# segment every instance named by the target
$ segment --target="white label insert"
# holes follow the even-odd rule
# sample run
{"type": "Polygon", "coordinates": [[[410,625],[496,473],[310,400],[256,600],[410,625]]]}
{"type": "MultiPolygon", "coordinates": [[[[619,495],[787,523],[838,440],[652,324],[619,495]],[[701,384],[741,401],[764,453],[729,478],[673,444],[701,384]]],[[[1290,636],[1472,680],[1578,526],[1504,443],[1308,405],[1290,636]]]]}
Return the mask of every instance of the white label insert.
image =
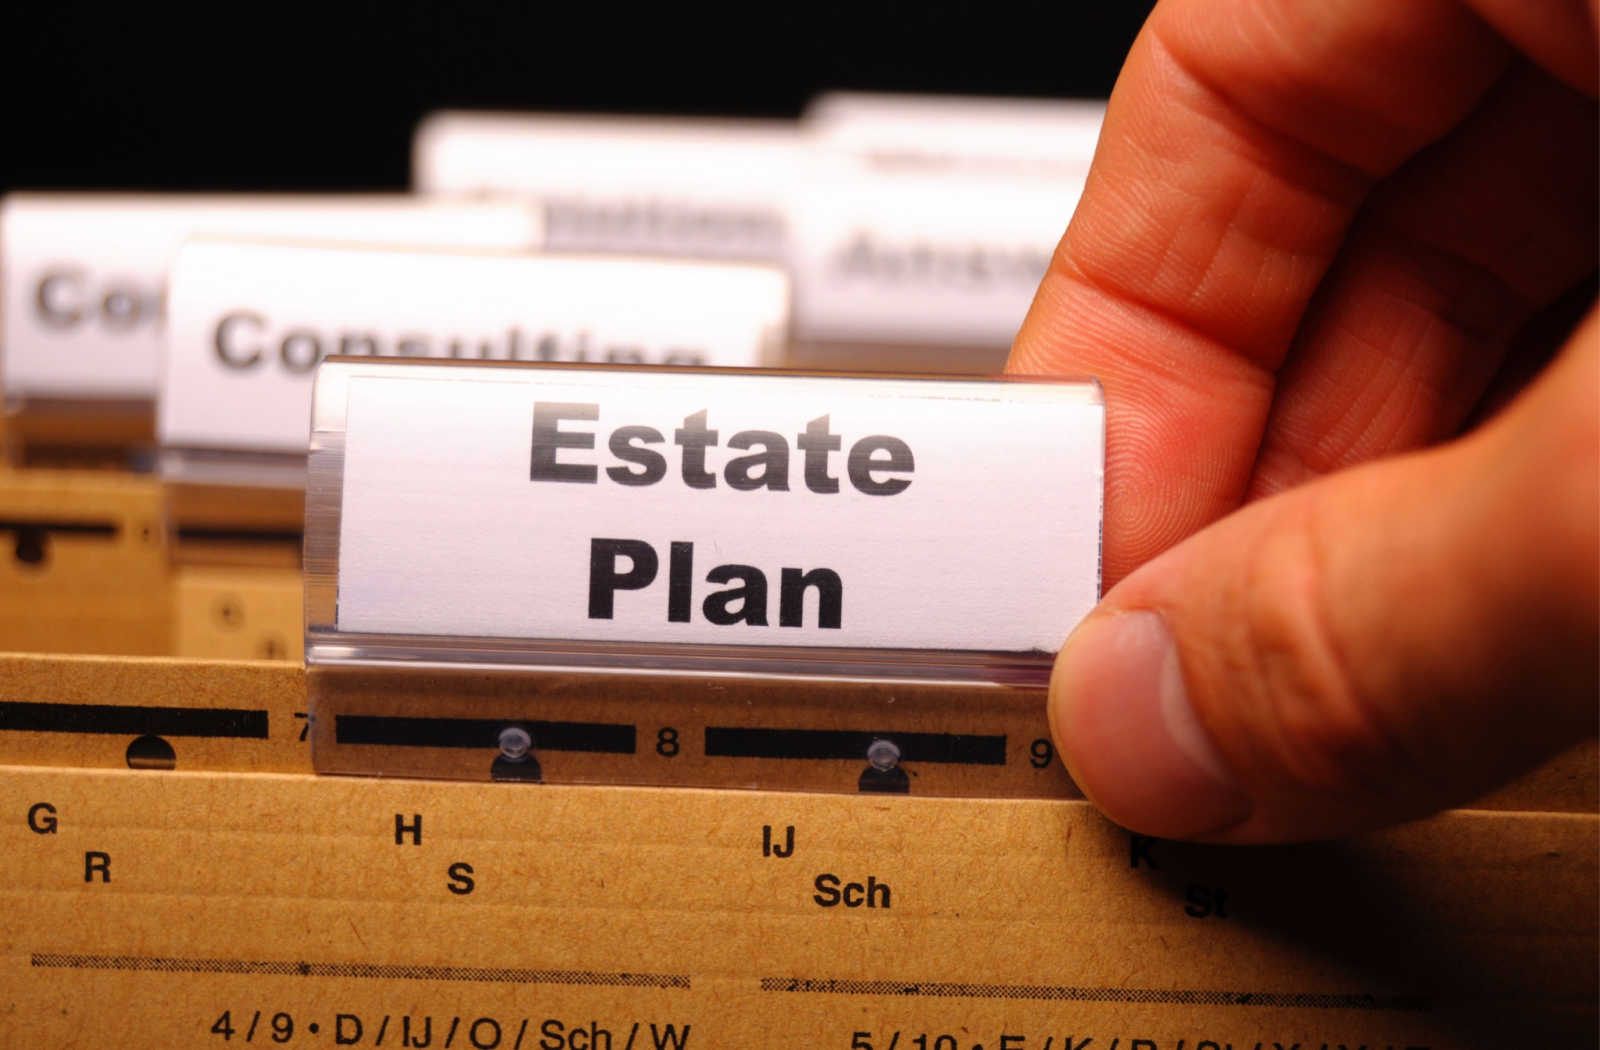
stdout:
{"type": "Polygon", "coordinates": [[[806,107],[802,122],[823,147],[854,153],[885,169],[980,173],[1084,179],[1097,142],[1105,112],[1105,100],[922,95],[841,91],[821,94],[806,107]]]}
{"type": "Polygon", "coordinates": [[[431,115],[420,126],[414,139],[413,176],[416,188],[425,193],[520,193],[536,198],[543,210],[551,250],[627,252],[707,258],[781,260],[785,243],[784,195],[792,182],[803,180],[808,151],[798,126],[787,122],[444,112],[431,115]]]}
{"type": "Polygon", "coordinates": [[[793,199],[792,272],[795,284],[795,338],[802,341],[870,342],[1008,348],[1026,314],[1080,196],[1083,180],[964,173],[886,172],[864,163],[836,157],[831,164],[817,166],[814,181],[793,199]]]}
{"type": "Polygon", "coordinates": [[[197,240],[184,247],[176,267],[171,302],[172,323],[158,418],[158,437],[165,447],[262,452],[305,452],[314,368],[326,356],[347,355],[740,367],[763,364],[782,349],[788,323],[789,287],[783,272],[766,266],[607,257],[527,256],[197,240]]]}
{"type": "Polygon", "coordinates": [[[318,419],[345,417],[335,630],[362,634],[705,644],[1052,653],[1097,599],[1104,411],[1093,384],[818,377],[335,362],[319,378],[318,419]]]}

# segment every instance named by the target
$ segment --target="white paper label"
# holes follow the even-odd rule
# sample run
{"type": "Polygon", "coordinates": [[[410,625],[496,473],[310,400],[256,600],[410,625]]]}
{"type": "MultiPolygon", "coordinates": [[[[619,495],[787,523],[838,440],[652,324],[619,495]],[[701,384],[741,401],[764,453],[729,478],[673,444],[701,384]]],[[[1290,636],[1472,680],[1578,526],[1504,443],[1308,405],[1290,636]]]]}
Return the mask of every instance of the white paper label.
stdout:
{"type": "Polygon", "coordinates": [[[1054,652],[1097,599],[1103,416],[1096,389],[1087,385],[438,367],[394,365],[383,375],[356,368],[348,375],[336,628],[357,633],[639,642],[1054,652]]]}
{"type": "Polygon", "coordinates": [[[919,343],[994,348],[1008,347],[1029,307],[1083,188],[1081,178],[1052,179],[878,171],[865,164],[840,161],[822,170],[792,204],[792,273],[795,285],[795,338],[806,341],[919,343]]]}
{"type": "Polygon", "coordinates": [[[0,201],[0,278],[3,282],[3,342],[0,346],[0,384],[8,397],[111,398],[153,399],[159,382],[164,331],[164,296],[171,259],[184,239],[195,233],[306,238],[388,244],[521,249],[537,248],[541,240],[539,215],[524,203],[440,203],[405,197],[203,197],[76,194],[13,194],[0,201]]]}
{"type": "Polygon", "coordinates": [[[446,113],[432,115],[419,127],[414,144],[414,184],[419,191],[435,193],[512,192],[536,197],[544,211],[549,249],[560,251],[597,251],[763,260],[781,259],[785,241],[784,201],[790,183],[802,176],[807,152],[797,126],[780,122],[446,113]]]}
{"type": "Polygon", "coordinates": [[[357,355],[734,367],[757,366],[781,350],[788,324],[788,278],[770,266],[621,258],[495,255],[196,240],[181,251],[174,275],[169,346],[158,416],[158,436],[163,446],[229,450],[305,452],[315,367],[325,355],[357,355]]]}
{"type": "Polygon", "coordinates": [[[853,153],[886,170],[915,170],[1072,178],[1082,181],[1094,152],[1105,113],[1105,101],[830,92],[817,97],[806,109],[802,123],[823,147],[853,153]]]}

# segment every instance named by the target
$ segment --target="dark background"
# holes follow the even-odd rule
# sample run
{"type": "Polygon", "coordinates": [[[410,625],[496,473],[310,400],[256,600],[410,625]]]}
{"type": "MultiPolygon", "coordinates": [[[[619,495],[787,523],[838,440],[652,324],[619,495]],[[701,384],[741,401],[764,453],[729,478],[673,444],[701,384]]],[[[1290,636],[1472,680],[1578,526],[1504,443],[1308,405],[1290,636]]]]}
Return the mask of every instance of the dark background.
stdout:
{"type": "Polygon", "coordinates": [[[1075,2],[772,3],[710,8],[575,1],[559,5],[425,2],[226,5],[169,10],[132,2],[10,2],[0,16],[5,115],[0,141],[0,191],[18,188],[247,189],[400,189],[409,181],[409,136],[420,115],[437,108],[582,110],[669,114],[792,117],[817,91],[838,89],[1103,98],[1150,6],[1146,0],[1075,2]]]}

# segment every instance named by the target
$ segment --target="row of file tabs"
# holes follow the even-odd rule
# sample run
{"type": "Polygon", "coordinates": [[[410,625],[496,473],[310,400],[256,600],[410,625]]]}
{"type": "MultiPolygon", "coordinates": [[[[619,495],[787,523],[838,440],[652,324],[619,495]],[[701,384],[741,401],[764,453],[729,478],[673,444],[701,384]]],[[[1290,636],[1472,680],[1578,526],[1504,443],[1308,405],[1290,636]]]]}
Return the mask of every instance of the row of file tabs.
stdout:
{"type": "Polygon", "coordinates": [[[383,196],[295,197],[15,193],[0,203],[0,272],[4,285],[0,385],[13,415],[37,406],[145,407],[157,412],[160,445],[185,450],[303,451],[311,375],[320,359],[334,354],[551,361],[977,372],[994,369],[1024,315],[1082,187],[1104,107],[1097,102],[964,100],[842,94],[823,97],[794,122],[441,113],[424,120],[415,137],[415,192],[383,196]]]}

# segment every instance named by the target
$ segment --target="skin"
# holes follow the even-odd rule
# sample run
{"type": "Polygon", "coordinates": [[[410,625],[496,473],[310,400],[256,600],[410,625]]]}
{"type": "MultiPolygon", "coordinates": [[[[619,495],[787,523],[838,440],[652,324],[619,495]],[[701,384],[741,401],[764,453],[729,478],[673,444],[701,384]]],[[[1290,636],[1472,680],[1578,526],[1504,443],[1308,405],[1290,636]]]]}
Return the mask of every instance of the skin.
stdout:
{"type": "Polygon", "coordinates": [[[1597,214],[1596,5],[1519,0],[1163,0],[1134,44],[1112,97],[1087,189],[1010,354],[1011,373],[1098,376],[1108,399],[1104,600],[1063,648],[1052,684],[1049,712],[1059,747],[1083,790],[1114,820],[1142,833],[1230,842],[1286,841],[1352,832],[1462,803],[1595,731],[1600,661],[1600,325],[1594,310],[1597,214]]]}

